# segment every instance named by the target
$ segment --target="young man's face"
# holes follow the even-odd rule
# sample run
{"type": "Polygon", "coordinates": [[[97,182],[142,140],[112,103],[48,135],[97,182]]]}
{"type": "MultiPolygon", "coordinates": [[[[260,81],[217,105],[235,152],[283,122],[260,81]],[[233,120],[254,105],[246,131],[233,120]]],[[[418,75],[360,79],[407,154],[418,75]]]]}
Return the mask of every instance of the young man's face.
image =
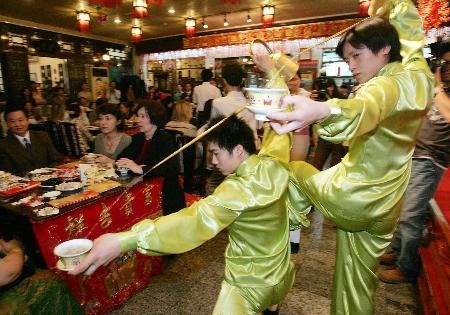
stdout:
{"type": "Polygon", "coordinates": [[[228,175],[234,172],[241,164],[242,160],[239,156],[237,146],[233,149],[231,153],[226,150],[221,148],[215,142],[209,142],[208,145],[208,149],[212,155],[212,164],[224,175],[228,175]]]}
{"type": "Polygon", "coordinates": [[[376,75],[389,61],[389,56],[388,54],[390,50],[389,46],[382,48],[378,53],[374,54],[370,49],[366,47],[360,48],[356,48],[352,46],[347,41],[343,48],[343,53],[344,59],[348,64],[351,71],[354,77],[358,81],[359,85],[368,81],[376,75]]]}
{"type": "Polygon", "coordinates": [[[20,110],[18,111],[11,112],[7,115],[6,120],[7,126],[13,134],[24,137],[27,132],[29,123],[27,118],[24,112],[20,110]]]}

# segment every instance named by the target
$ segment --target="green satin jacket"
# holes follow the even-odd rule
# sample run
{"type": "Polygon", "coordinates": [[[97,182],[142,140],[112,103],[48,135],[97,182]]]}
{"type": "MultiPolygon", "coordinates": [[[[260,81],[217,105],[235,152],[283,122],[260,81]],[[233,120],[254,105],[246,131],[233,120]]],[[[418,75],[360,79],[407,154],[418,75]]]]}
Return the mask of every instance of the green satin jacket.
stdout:
{"type": "Polygon", "coordinates": [[[306,207],[291,206],[300,202],[306,203],[304,198],[299,192],[297,180],[290,174],[288,163],[291,140],[288,135],[278,136],[271,132],[266,132],[260,153],[256,155],[252,155],[239,166],[235,173],[228,175],[222,184],[218,186],[213,194],[176,213],[153,220],[144,220],[133,226],[131,231],[118,233],[123,252],[136,249],[146,255],[158,255],[185,252],[199,246],[216,235],[222,230],[227,229],[229,240],[225,255],[225,281],[239,287],[264,287],[276,285],[289,273],[290,263],[289,231],[290,227],[288,209],[292,211],[291,218],[295,226],[309,226],[309,221],[305,218],[310,209],[306,207]],[[294,208],[301,208],[296,212],[294,208]]]}
{"type": "Polygon", "coordinates": [[[391,230],[399,215],[401,199],[407,186],[410,174],[412,156],[415,144],[415,140],[423,119],[431,104],[434,85],[434,79],[422,55],[423,35],[420,18],[413,4],[408,0],[391,0],[390,21],[396,28],[399,33],[402,46],[401,53],[404,61],[390,63],[383,67],[377,75],[359,88],[352,99],[343,100],[337,99],[328,100],[328,104],[335,109],[329,117],[315,126],[320,137],[332,142],[349,141],[349,152],[338,165],[302,181],[303,192],[323,211],[330,212],[339,228],[352,232],[364,230],[374,234],[384,234],[391,230]]]}

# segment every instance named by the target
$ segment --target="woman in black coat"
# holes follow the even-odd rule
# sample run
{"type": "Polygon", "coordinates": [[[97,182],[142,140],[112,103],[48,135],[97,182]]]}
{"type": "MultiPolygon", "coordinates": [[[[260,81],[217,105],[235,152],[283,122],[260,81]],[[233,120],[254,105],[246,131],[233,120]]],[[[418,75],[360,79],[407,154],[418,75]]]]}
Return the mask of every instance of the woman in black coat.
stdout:
{"type": "MultiPolygon", "coordinates": [[[[167,133],[160,129],[164,126],[166,118],[164,106],[160,103],[155,101],[142,101],[139,105],[137,111],[137,121],[141,132],[133,136],[131,144],[120,154],[115,164],[119,167],[125,167],[130,169],[133,173],[142,174],[149,170],[153,166],[177,149],[174,136],[167,133]]],[[[174,157],[151,172],[148,176],[164,178],[162,193],[162,203],[164,216],[177,211],[185,207],[185,202],[184,193],[178,181],[179,165],[177,157],[174,157]]]]}

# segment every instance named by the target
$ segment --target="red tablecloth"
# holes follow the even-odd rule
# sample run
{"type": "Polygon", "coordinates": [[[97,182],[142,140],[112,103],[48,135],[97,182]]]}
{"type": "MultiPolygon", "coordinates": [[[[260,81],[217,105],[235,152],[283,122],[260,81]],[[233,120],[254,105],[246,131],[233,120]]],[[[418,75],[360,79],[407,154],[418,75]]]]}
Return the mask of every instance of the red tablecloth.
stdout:
{"type": "Polygon", "coordinates": [[[101,267],[91,276],[82,276],[74,277],[56,269],[57,258],[53,253],[53,248],[60,243],[73,238],[87,238],[92,240],[105,233],[122,231],[127,229],[139,221],[146,218],[156,218],[162,214],[161,197],[162,179],[152,179],[135,186],[125,193],[118,193],[101,199],[92,204],[84,205],[46,220],[32,222],[33,228],[44,258],[49,268],[60,274],[84,308],[87,314],[102,314],[120,306],[137,291],[147,286],[152,274],[162,273],[162,257],[152,257],[141,255],[135,251],[126,253],[105,267],[101,267]]]}

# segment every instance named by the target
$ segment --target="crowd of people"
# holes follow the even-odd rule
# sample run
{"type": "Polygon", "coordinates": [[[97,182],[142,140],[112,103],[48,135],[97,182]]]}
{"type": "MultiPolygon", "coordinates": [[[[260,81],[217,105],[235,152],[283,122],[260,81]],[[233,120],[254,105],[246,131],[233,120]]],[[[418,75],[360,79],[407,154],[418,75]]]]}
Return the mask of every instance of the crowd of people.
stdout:
{"type": "MultiPolygon", "coordinates": [[[[76,106],[67,112],[64,89],[56,88],[52,97],[50,116],[53,121],[69,120],[78,128],[80,138],[85,140],[86,151],[95,152],[97,163],[112,163],[134,174],[163,177],[162,199],[164,216],[155,220],[143,220],[128,231],[104,235],[95,240],[92,251],[71,274],[91,273],[126,251],[137,250],[146,255],[177,254],[193,249],[227,229],[229,241],[225,257],[225,275],[213,314],[233,314],[276,313],[277,306],[286,296],[293,284],[295,271],[289,255],[300,250],[300,229],[309,227],[308,214],[313,207],[336,225],[337,250],[331,313],[336,314],[374,314],[374,294],[378,280],[395,283],[415,280],[419,274],[418,249],[425,223],[427,207],[450,160],[450,66],[450,44],[442,45],[438,57],[443,65],[431,72],[422,54],[423,35],[418,14],[411,0],[374,1],[369,10],[375,17],[353,28],[340,39],[336,52],[348,63],[358,85],[352,91],[346,84],[338,88],[332,79],[319,78],[309,92],[301,86],[301,69],[286,83],[291,95],[283,99],[282,106],[293,110],[269,114],[271,125],[262,127],[247,109],[231,117],[208,135],[204,144],[202,169],[210,168],[201,200],[188,207],[179,180],[180,160],[175,157],[147,174],[150,168],[177,149],[177,135],[193,138],[247,103],[242,87],[245,73],[239,64],[225,64],[222,73],[222,91],[214,83],[212,70],[204,69],[201,74],[202,83],[194,87],[191,83],[179,84],[173,94],[150,87],[145,99],[138,99],[131,88],[122,94],[113,80],[103,98],[94,101],[86,84],[81,87],[76,106]],[[122,131],[125,124],[135,123],[140,132],[130,136],[122,131]],[[86,127],[93,124],[99,125],[100,133],[94,137],[86,127]],[[394,268],[376,273],[380,263],[395,264],[394,268]]],[[[45,133],[29,130],[28,125],[44,117],[34,109],[46,103],[45,98],[34,85],[23,92],[21,103],[7,109],[3,115],[8,131],[5,139],[0,140],[0,169],[20,175],[36,168],[61,163],[61,157],[45,133]]],[[[17,281],[26,257],[20,242],[0,240],[1,264],[6,266],[11,260],[16,262],[16,268],[5,267],[0,286],[17,281]]],[[[255,65],[270,76],[276,76],[275,65],[270,56],[254,56],[255,65]]]]}

